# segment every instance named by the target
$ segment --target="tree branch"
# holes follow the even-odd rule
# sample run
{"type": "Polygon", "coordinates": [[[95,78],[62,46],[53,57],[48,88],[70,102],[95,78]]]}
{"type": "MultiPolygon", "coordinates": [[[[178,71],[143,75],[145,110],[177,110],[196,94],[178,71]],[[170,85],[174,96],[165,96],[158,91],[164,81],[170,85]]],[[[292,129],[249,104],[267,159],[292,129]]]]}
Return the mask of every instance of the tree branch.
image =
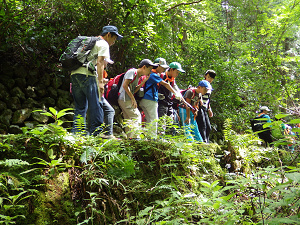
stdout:
{"type": "Polygon", "coordinates": [[[177,4],[168,9],[167,9],[163,12],[167,12],[170,11],[175,8],[183,5],[189,5],[199,3],[203,1],[204,0],[200,0],[198,1],[191,2],[189,3],[185,3],[185,2],[177,4]]]}

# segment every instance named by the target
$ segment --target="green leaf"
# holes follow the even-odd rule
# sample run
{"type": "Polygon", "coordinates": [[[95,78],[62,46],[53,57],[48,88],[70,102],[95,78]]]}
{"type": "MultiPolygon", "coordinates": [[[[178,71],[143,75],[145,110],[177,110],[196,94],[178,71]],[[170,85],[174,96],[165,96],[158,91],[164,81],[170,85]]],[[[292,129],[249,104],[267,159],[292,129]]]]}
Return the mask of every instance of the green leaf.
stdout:
{"type": "Polygon", "coordinates": [[[294,119],[290,121],[289,120],[289,124],[296,124],[300,123],[300,119],[294,119]]]}
{"type": "Polygon", "coordinates": [[[57,111],[52,107],[49,107],[49,111],[55,116],[57,115],[57,111]]]}
{"type": "Polygon", "coordinates": [[[292,180],[298,182],[296,183],[300,183],[300,173],[294,172],[293,173],[289,173],[285,174],[286,177],[292,180]]]}
{"type": "Polygon", "coordinates": [[[291,114],[279,114],[275,115],[276,120],[277,119],[281,119],[286,117],[290,115],[291,114]]]}

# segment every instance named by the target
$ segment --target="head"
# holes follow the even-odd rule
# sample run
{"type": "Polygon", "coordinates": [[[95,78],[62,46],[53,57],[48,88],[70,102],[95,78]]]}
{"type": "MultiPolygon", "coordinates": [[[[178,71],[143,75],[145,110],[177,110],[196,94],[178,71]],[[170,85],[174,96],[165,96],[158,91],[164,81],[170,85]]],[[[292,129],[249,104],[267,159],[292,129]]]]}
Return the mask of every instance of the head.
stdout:
{"type": "Polygon", "coordinates": [[[154,63],[158,65],[158,68],[157,66],[156,70],[158,73],[162,73],[168,68],[170,67],[168,66],[165,59],[163,58],[158,58],[154,60],[154,63]]]}
{"type": "Polygon", "coordinates": [[[140,63],[138,67],[140,72],[141,72],[141,75],[146,75],[150,74],[152,69],[156,69],[158,66],[158,65],[153,63],[151,60],[147,59],[143,59],[140,63]]]}
{"type": "Polygon", "coordinates": [[[173,77],[176,78],[179,74],[180,72],[185,73],[185,71],[181,68],[181,64],[177,62],[172,62],[169,66],[168,75],[173,77]]]}
{"type": "Polygon", "coordinates": [[[204,79],[211,83],[214,79],[216,75],[216,72],[213,70],[207,70],[204,76],[206,78],[204,79]]]}
{"type": "Polygon", "coordinates": [[[123,38],[123,36],[118,33],[118,31],[117,27],[109,25],[108,26],[104,26],[102,30],[101,36],[102,36],[104,40],[106,40],[110,47],[111,46],[116,42],[114,41],[119,40],[123,38]]]}
{"type": "Polygon", "coordinates": [[[209,91],[207,90],[212,90],[212,87],[208,81],[204,80],[203,80],[199,82],[196,90],[197,92],[198,93],[202,93],[200,94],[204,95],[209,91]]]}
{"type": "Polygon", "coordinates": [[[261,107],[260,108],[260,113],[265,113],[266,114],[271,111],[267,106],[263,106],[261,107]]]}

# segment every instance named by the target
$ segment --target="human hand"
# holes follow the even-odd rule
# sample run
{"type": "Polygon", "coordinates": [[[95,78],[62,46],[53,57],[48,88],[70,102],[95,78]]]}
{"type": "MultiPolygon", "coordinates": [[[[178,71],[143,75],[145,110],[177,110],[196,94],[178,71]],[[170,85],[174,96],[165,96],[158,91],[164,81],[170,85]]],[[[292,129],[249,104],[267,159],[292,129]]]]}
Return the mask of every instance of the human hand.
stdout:
{"type": "Polygon", "coordinates": [[[99,95],[102,96],[104,93],[104,83],[99,83],[99,91],[100,91],[99,95]]]}
{"type": "Polygon", "coordinates": [[[185,124],[189,124],[190,122],[190,118],[187,117],[185,121],[184,122],[185,124]]]}
{"type": "Polygon", "coordinates": [[[137,103],[135,99],[133,99],[135,98],[131,99],[132,106],[133,108],[137,108],[137,103]]]}
{"type": "Polygon", "coordinates": [[[175,94],[174,94],[176,99],[179,100],[183,100],[183,98],[180,92],[175,92],[175,94]]]}
{"type": "Polygon", "coordinates": [[[208,112],[209,117],[213,117],[213,113],[211,109],[209,109],[208,112]]]}

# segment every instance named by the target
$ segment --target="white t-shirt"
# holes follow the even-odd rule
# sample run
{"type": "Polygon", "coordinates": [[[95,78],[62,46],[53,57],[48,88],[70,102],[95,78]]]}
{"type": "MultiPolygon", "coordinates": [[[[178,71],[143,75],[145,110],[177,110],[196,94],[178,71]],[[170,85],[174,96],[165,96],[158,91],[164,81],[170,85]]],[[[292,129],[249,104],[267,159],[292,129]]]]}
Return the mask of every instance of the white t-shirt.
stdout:
{"type": "MultiPolygon", "coordinates": [[[[87,60],[92,62],[94,66],[96,66],[97,60],[97,59],[99,56],[103,56],[107,59],[110,59],[110,54],[109,45],[105,40],[101,39],[97,41],[96,41],[95,45],[91,50],[87,58],[87,60]]],[[[87,75],[95,75],[85,67],[79,67],[79,68],[71,72],[71,76],[73,74],[78,74],[76,73],[87,75]]]]}
{"type": "Polygon", "coordinates": [[[121,85],[119,92],[120,93],[119,98],[120,100],[127,101],[131,100],[129,96],[126,92],[124,88],[123,89],[123,84],[126,78],[127,79],[131,80],[131,81],[129,85],[129,88],[132,94],[133,94],[135,89],[138,84],[138,80],[139,80],[137,76],[137,69],[133,68],[132,68],[125,73],[124,78],[121,85]]]}

